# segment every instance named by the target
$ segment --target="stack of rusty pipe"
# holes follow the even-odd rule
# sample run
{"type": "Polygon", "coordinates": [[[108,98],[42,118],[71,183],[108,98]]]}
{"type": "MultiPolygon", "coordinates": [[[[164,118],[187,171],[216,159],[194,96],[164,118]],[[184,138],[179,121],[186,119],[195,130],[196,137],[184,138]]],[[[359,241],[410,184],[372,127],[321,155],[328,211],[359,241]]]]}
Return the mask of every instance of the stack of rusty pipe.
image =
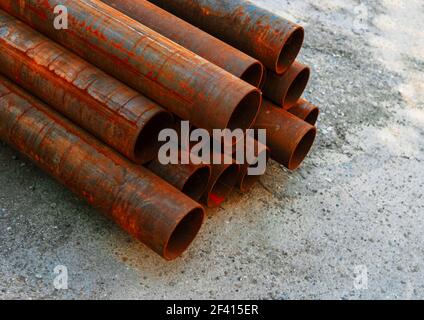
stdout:
{"type": "Polygon", "coordinates": [[[41,168],[115,222],[130,234],[167,260],[178,258],[192,243],[202,226],[206,213],[204,206],[211,208],[221,206],[236,185],[241,192],[248,192],[264,172],[249,174],[262,158],[266,162],[271,158],[291,170],[298,169],[314,143],[319,109],[301,97],[310,78],[310,68],[296,61],[304,39],[304,29],[300,26],[244,0],[0,0],[0,138],[34,162],[41,168]],[[231,141],[230,150],[213,148],[208,153],[209,159],[222,160],[211,164],[195,156],[196,145],[176,142],[178,163],[164,164],[158,156],[164,142],[159,138],[165,129],[176,129],[181,137],[199,129],[211,135],[218,129],[231,134],[236,131],[253,133],[231,141]],[[256,133],[257,129],[266,129],[265,141],[256,133]],[[190,125],[185,133],[182,124],[186,122],[190,125]]]}

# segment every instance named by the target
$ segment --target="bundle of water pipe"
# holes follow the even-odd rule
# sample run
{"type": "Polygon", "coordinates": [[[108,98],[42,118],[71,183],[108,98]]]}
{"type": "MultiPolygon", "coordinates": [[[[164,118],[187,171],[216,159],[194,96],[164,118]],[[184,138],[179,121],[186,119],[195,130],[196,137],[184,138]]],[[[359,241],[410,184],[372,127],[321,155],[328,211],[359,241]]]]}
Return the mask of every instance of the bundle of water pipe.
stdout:
{"type": "Polygon", "coordinates": [[[6,142],[118,224],[126,231],[167,260],[172,260],[184,252],[199,232],[206,214],[205,207],[218,207],[235,187],[246,193],[260,177],[249,173],[257,161],[241,161],[236,155],[240,141],[231,136],[231,152],[212,150],[209,158],[225,160],[220,162],[193,161],[193,144],[183,145],[178,141],[178,159],[189,158],[188,162],[165,164],[157,156],[164,145],[159,135],[167,128],[183,128],[182,123],[188,123],[192,134],[198,129],[211,134],[219,129],[223,132],[266,132],[266,143],[257,134],[246,136],[242,154],[248,155],[248,148],[256,159],[270,158],[292,170],[298,168],[308,153],[315,139],[319,109],[301,97],[310,76],[310,69],[296,61],[304,39],[304,28],[245,0],[0,0],[0,139],[6,142]]]}

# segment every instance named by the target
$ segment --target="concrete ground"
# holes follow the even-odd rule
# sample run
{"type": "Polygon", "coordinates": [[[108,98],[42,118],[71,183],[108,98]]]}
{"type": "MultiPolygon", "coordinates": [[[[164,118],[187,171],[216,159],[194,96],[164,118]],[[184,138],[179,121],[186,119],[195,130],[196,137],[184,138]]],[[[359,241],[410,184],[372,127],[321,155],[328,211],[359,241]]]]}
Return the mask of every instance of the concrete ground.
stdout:
{"type": "Polygon", "coordinates": [[[0,144],[0,298],[49,299],[67,298],[114,299],[163,299],[256,298],[289,299],[424,298],[424,130],[424,2],[420,0],[397,1],[387,0],[372,1],[336,0],[313,1],[257,0],[258,4],[278,12],[304,25],[308,33],[300,60],[311,65],[314,73],[306,97],[322,108],[318,140],[310,156],[298,172],[289,172],[274,162],[259,185],[247,195],[235,194],[222,208],[210,212],[210,217],[193,245],[181,259],[167,263],[131,238],[5,145],[0,144]],[[69,290],[56,290],[54,286],[54,268],[59,265],[67,266],[69,274],[69,290]]]}

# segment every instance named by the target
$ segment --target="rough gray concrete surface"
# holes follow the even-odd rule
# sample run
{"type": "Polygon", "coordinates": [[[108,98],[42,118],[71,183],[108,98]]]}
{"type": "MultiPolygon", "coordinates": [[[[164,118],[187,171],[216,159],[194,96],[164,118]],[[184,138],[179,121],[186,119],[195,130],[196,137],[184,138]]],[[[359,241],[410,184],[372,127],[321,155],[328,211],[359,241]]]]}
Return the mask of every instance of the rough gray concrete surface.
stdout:
{"type": "Polygon", "coordinates": [[[181,299],[240,298],[289,299],[424,298],[424,200],[423,196],[424,176],[424,2],[420,0],[386,0],[372,1],[336,0],[312,1],[257,0],[256,2],[304,25],[308,33],[300,59],[313,67],[313,78],[305,96],[322,108],[317,142],[310,156],[299,171],[289,172],[274,162],[259,185],[247,195],[236,194],[218,210],[211,211],[208,221],[193,245],[182,258],[170,263],[162,260],[93,210],[4,144],[0,144],[0,299],[51,299],[66,298],[115,299],[181,299]],[[56,265],[65,265],[69,272],[69,290],[56,290],[53,284],[56,265]]]}

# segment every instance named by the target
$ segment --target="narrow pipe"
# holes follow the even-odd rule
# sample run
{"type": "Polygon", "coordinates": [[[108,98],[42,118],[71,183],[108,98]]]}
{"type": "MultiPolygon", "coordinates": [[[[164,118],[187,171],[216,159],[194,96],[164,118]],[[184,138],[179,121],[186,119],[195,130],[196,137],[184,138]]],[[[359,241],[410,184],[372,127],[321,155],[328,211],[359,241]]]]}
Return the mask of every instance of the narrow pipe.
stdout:
{"type": "MultiPolygon", "coordinates": [[[[221,164],[212,164],[211,169],[211,175],[206,191],[202,197],[202,202],[210,208],[215,208],[220,206],[226,199],[233,189],[237,181],[240,169],[240,165],[236,164],[234,160],[231,164],[225,164],[223,160],[221,164]]],[[[226,156],[222,155],[222,159],[226,156]]]]}
{"type": "Polygon", "coordinates": [[[308,123],[314,126],[315,126],[319,116],[320,111],[318,107],[309,102],[304,99],[300,99],[293,107],[287,111],[308,123]]]}
{"type": "Polygon", "coordinates": [[[304,37],[304,29],[300,26],[289,21],[265,9],[261,8],[246,0],[148,0],[151,2],[187,21],[246,53],[262,62],[266,67],[279,74],[283,73],[295,60],[302,46],[304,37]]]}
{"type": "MultiPolygon", "coordinates": [[[[205,192],[211,175],[211,169],[210,165],[202,164],[182,164],[181,160],[178,164],[173,164],[163,165],[157,158],[147,165],[148,169],[175,187],[193,199],[199,201],[202,196],[205,192]]],[[[179,151],[182,152],[190,153],[186,151],[179,151]]],[[[190,155],[188,155],[188,159],[190,159],[190,155]]]]}
{"type": "Polygon", "coordinates": [[[245,193],[252,189],[256,182],[260,179],[261,175],[249,175],[249,168],[257,168],[259,159],[264,157],[268,163],[270,156],[270,149],[265,145],[254,139],[253,138],[254,143],[253,145],[248,143],[244,146],[245,159],[243,163],[244,164],[240,164],[240,170],[236,185],[238,186],[241,192],[245,193]],[[257,159],[256,163],[251,162],[250,165],[247,159],[247,154],[253,155],[257,159]]]}
{"type": "Polygon", "coordinates": [[[308,83],[310,76],[310,68],[295,61],[291,67],[281,76],[271,72],[267,72],[265,82],[262,89],[264,96],[285,109],[293,107],[302,95],[308,83]]]}
{"type": "Polygon", "coordinates": [[[28,0],[24,1],[1,0],[0,7],[45,34],[52,39],[67,47],[88,61],[144,94],[181,118],[186,119],[198,127],[208,129],[211,133],[214,129],[235,128],[244,129],[250,127],[257,115],[261,101],[261,95],[258,89],[148,28],[98,0],[28,0]],[[66,29],[57,30],[54,23],[57,16],[54,11],[59,4],[67,7],[68,25],[66,29]]]}
{"type": "Polygon", "coordinates": [[[0,72],[16,82],[20,86],[46,102],[52,107],[101,140],[133,161],[140,164],[147,163],[156,157],[160,146],[158,139],[158,133],[163,129],[170,126],[173,120],[171,114],[152,101],[142,96],[135,91],[106,74],[11,16],[0,10],[0,72]]]}
{"type": "Polygon", "coordinates": [[[95,208],[103,212],[130,234],[167,260],[175,259],[185,251],[197,234],[204,220],[204,211],[200,205],[142,167],[131,163],[87,133],[50,109],[40,101],[25,92],[0,75],[0,138],[26,156],[48,173],[91,204],[95,208]]]}
{"type": "Polygon", "coordinates": [[[127,15],[137,21],[184,47],[254,86],[258,87],[262,79],[264,67],[259,61],[253,58],[181,19],[145,0],[100,0],[103,2],[127,15]]]}
{"type": "Polygon", "coordinates": [[[261,111],[255,125],[256,129],[267,129],[267,144],[271,151],[271,158],[282,164],[291,170],[297,169],[301,164],[309,152],[314,142],[317,131],[315,127],[307,123],[288,112],[280,108],[271,102],[264,99],[261,111]]]}

